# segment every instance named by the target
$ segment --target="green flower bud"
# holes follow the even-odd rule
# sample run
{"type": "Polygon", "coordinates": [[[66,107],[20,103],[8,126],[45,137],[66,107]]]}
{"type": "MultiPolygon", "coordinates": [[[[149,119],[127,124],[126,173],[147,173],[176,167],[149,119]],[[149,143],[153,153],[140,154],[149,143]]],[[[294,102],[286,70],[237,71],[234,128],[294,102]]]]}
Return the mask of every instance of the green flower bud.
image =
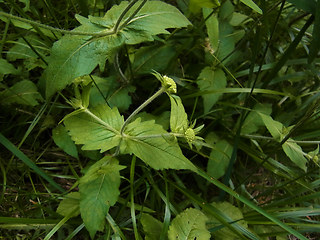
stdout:
{"type": "Polygon", "coordinates": [[[196,136],[194,130],[191,128],[189,128],[185,131],[185,135],[187,142],[193,142],[195,140],[196,136]]]}
{"type": "Polygon", "coordinates": [[[169,93],[177,93],[177,88],[176,84],[173,79],[164,75],[163,78],[163,86],[168,90],[165,90],[169,93]]]}

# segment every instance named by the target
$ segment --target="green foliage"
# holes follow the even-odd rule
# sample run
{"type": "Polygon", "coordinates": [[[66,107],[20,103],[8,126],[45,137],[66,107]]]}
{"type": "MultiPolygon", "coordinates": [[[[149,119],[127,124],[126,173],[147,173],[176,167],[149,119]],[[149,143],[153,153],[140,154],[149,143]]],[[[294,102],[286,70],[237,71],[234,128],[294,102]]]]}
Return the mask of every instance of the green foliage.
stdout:
{"type": "Polygon", "coordinates": [[[140,221],[141,221],[145,235],[145,240],[158,240],[162,230],[163,225],[161,222],[150,215],[148,214],[142,214],[140,221]]]}
{"type": "Polygon", "coordinates": [[[69,136],[67,131],[63,125],[60,125],[58,126],[52,130],[52,137],[56,145],[60,147],[62,149],[67,153],[72,156],[76,158],[78,158],[78,152],[76,146],[69,136]]]}
{"type": "Polygon", "coordinates": [[[119,171],[126,167],[119,165],[117,159],[107,156],[106,156],[91,166],[85,174],[80,180],[79,184],[80,200],[80,208],[81,216],[89,232],[91,237],[93,238],[97,231],[103,231],[105,224],[105,217],[108,212],[109,208],[115,204],[117,200],[120,193],[118,189],[120,185],[120,176],[119,171]]]}
{"type": "Polygon", "coordinates": [[[172,222],[169,229],[168,236],[169,240],[179,239],[180,240],[184,239],[191,240],[193,239],[206,240],[210,239],[210,234],[206,227],[206,222],[208,219],[205,214],[203,214],[200,210],[192,208],[190,208],[185,210],[177,216],[176,217],[172,222]]]}
{"type": "Polygon", "coordinates": [[[67,194],[65,198],[60,203],[57,209],[57,213],[61,214],[63,216],[75,217],[79,215],[80,213],[80,193],[78,192],[72,192],[68,194],[67,194]]]}

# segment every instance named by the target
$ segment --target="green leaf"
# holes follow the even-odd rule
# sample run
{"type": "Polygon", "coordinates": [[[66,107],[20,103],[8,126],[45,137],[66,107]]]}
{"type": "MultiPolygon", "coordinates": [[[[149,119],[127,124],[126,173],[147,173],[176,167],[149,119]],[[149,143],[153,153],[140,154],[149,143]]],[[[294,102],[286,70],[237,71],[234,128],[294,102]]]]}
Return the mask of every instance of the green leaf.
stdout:
{"type": "Polygon", "coordinates": [[[69,136],[67,131],[65,127],[62,125],[58,125],[57,127],[52,130],[52,137],[56,145],[58,146],[68,154],[76,158],[78,158],[78,152],[76,146],[69,136]]]}
{"type": "Polygon", "coordinates": [[[117,163],[119,162],[116,159],[109,156],[106,156],[100,160],[90,167],[85,175],[81,178],[79,182],[80,200],[80,208],[81,216],[90,234],[92,239],[97,231],[103,231],[105,224],[105,219],[110,207],[114,205],[117,201],[119,194],[120,179],[120,175],[119,171],[125,168],[117,163]]]}
{"type": "Polygon", "coordinates": [[[202,240],[209,240],[211,236],[210,232],[206,229],[206,221],[209,219],[201,211],[197,209],[190,208],[185,210],[177,216],[172,222],[169,228],[168,235],[169,240],[195,240],[193,239],[202,240]]]}
{"type": "Polygon", "coordinates": [[[211,14],[212,10],[207,8],[204,8],[203,11],[203,15],[204,19],[207,19],[205,23],[206,23],[207,32],[211,46],[210,46],[214,54],[217,50],[219,45],[219,22],[216,14],[212,14],[209,18],[207,17],[211,14]]]}
{"type": "Polygon", "coordinates": [[[122,145],[120,149],[123,153],[133,153],[148,165],[157,170],[162,169],[189,169],[195,171],[196,169],[194,165],[183,155],[179,146],[174,137],[164,136],[169,134],[163,129],[161,125],[156,124],[152,121],[141,122],[140,117],[135,120],[126,127],[125,133],[127,136],[123,140],[122,145]]]}
{"type": "Polygon", "coordinates": [[[32,82],[28,80],[22,80],[11,87],[1,92],[0,93],[0,103],[3,104],[10,104],[14,103],[19,104],[33,106],[39,105],[39,101],[43,100],[37,89],[36,85],[32,82]]]}
{"type": "Polygon", "coordinates": [[[140,5],[141,1],[135,4],[124,17],[120,25],[121,27],[117,33],[111,33],[113,28],[121,14],[128,5],[128,1],[122,1],[119,5],[115,5],[106,13],[104,17],[95,17],[89,16],[88,19],[77,15],[77,19],[82,25],[73,31],[88,32],[88,35],[95,33],[96,34],[110,34],[100,37],[96,37],[72,35],[66,35],[54,44],[51,55],[49,59],[49,64],[42,77],[42,84],[46,89],[46,97],[49,98],[57,91],[61,90],[73,81],[74,78],[85,75],[90,74],[99,63],[101,69],[104,69],[106,59],[110,59],[118,48],[124,44],[137,44],[146,41],[153,41],[153,36],[159,34],[168,34],[167,28],[178,28],[185,27],[192,24],[175,7],[160,1],[152,1],[146,2],[142,9],[124,26],[121,25],[136,9],[140,5]]]}
{"type": "Polygon", "coordinates": [[[262,10],[251,0],[240,0],[240,1],[255,11],[260,14],[262,14],[262,10]]]}
{"type": "Polygon", "coordinates": [[[112,109],[105,104],[103,105],[99,105],[91,110],[93,111],[86,110],[76,115],[73,115],[64,120],[64,123],[71,136],[72,140],[77,144],[83,144],[82,150],[101,150],[102,153],[116,146],[120,143],[121,138],[120,134],[120,130],[124,122],[123,118],[118,111],[116,107],[112,109]]]}
{"type": "Polygon", "coordinates": [[[75,217],[79,215],[80,213],[80,193],[78,192],[72,192],[68,194],[67,194],[63,200],[60,203],[57,209],[57,213],[65,217],[67,216],[71,217],[75,217]]]}
{"type": "Polygon", "coordinates": [[[15,74],[15,75],[19,74],[19,71],[11,64],[5,59],[0,58],[0,74],[6,75],[11,74],[15,74]]]}
{"type": "Polygon", "coordinates": [[[143,227],[143,230],[145,234],[145,240],[159,240],[159,238],[161,234],[163,226],[163,223],[151,216],[151,215],[143,213],[140,220],[143,227]]]}
{"type": "Polygon", "coordinates": [[[189,3],[189,10],[193,13],[199,13],[202,7],[203,8],[215,8],[219,6],[220,6],[220,4],[218,0],[190,0],[189,3]]]}
{"type": "Polygon", "coordinates": [[[188,122],[187,115],[185,111],[184,107],[181,100],[179,96],[171,95],[169,95],[171,103],[171,107],[170,124],[171,131],[175,133],[180,133],[184,134],[188,127],[188,122]]]}
{"type": "Polygon", "coordinates": [[[272,136],[273,138],[279,142],[283,139],[284,136],[283,131],[284,127],[282,123],[277,121],[273,120],[271,116],[263,114],[264,113],[258,113],[262,119],[265,125],[272,136]]]}
{"type": "Polygon", "coordinates": [[[221,140],[216,136],[215,136],[209,141],[214,143],[212,144],[214,147],[211,152],[208,160],[207,171],[209,175],[217,179],[223,176],[225,173],[229,164],[233,149],[233,146],[230,144],[225,140],[221,140]]]}
{"type": "MultiPolygon", "coordinates": [[[[209,67],[205,67],[201,72],[197,80],[197,82],[198,86],[201,91],[209,91],[217,89],[222,89],[226,87],[226,78],[224,72],[220,69],[213,70],[209,67]]],[[[206,94],[202,96],[203,100],[204,110],[205,113],[208,113],[216,102],[217,102],[219,98],[222,94],[220,93],[214,93],[210,94],[206,94]]]]}
{"type": "Polygon", "coordinates": [[[134,72],[141,74],[144,74],[149,73],[153,70],[160,72],[165,71],[173,57],[176,55],[176,51],[174,47],[170,45],[152,45],[154,46],[143,47],[139,48],[135,54],[133,55],[134,59],[132,64],[132,68],[134,72]]]}
{"type": "Polygon", "coordinates": [[[255,132],[262,126],[264,126],[264,123],[260,115],[258,114],[261,113],[266,115],[270,115],[272,111],[272,106],[269,104],[256,104],[252,110],[248,115],[245,120],[242,126],[241,133],[244,134],[250,134],[255,132]]]}
{"type": "MultiPolygon", "coordinates": [[[[212,205],[227,217],[229,222],[231,223],[235,221],[241,227],[245,229],[248,229],[248,225],[246,221],[242,220],[243,219],[243,215],[240,209],[234,206],[228,202],[219,202],[215,203],[212,203],[212,205]]],[[[208,215],[209,219],[209,228],[214,230],[212,233],[214,237],[215,240],[235,240],[239,239],[239,236],[230,229],[225,227],[221,226],[221,224],[214,216],[210,215],[208,215]],[[221,229],[219,228],[222,227],[221,229]]]]}
{"type": "Polygon", "coordinates": [[[283,150],[285,153],[293,163],[294,163],[300,168],[305,171],[307,170],[306,164],[307,162],[307,158],[306,160],[305,154],[302,149],[297,143],[291,142],[289,141],[293,139],[291,139],[289,138],[282,146],[283,150]]]}
{"type": "Polygon", "coordinates": [[[313,27],[312,37],[312,41],[310,45],[310,48],[308,60],[308,64],[311,64],[315,59],[318,55],[320,48],[320,40],[319,42],[320,36],[320,1],[318,0],[315,7],[316,7],[314,15],[315,15],[315,19],[313,27]]]}

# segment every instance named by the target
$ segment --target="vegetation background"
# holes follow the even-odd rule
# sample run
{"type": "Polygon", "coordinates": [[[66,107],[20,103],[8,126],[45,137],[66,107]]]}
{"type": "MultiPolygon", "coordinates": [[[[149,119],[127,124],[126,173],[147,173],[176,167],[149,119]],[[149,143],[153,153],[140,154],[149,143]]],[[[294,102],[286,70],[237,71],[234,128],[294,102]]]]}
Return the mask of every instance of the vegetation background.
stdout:
{"type": "Polygon", "coordinates": [[[319,239],[320,225],[319,128],[320,0],[171,0],[165,1],[133,0],[129,2],[118,0],[72,0],[60,1],[0,0],[1,37],[0,44],[0,159],[1,181],[0,210],[0,239],[7,239],[225,239],[319,239]]]}

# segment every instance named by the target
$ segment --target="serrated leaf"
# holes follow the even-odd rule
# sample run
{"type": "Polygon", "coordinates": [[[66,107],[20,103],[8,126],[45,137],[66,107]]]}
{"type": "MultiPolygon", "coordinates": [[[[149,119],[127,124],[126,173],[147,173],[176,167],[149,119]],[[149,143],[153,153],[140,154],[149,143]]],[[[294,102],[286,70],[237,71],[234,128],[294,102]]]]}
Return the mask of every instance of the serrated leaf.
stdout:
{"type": "Polygon", "coordinates": [[[1,92],[0,93],[0,103],[3,104],[10,104],[14,103],[19,104],[33,106],[39,105],[39,101],[43,100],[40,94],[37,89],[36,85],[32,82],[28,80],[22,80],[11,87],[1,92]]]}
{"type": "Polygon", "coordinates": [[[306,163],[307,163],[307,159],[305,158],[304,153],[302,149],[297,143],[291,142],[289,141],[293,139],[288,139],[282,146],[283,149],[285,153],[293,163],[294,163],[300,168],[305,171],[307,170],[306,163]]]}
{"type": "Polygon", "coordinates": [[[150,215],[149,214],[145,214],[143,213],[140,220],[143,227],[143,230],[145,234],[145,240],[158,240],[161,234],[163,225],[164,224],[150,215]]]}
{"type": "Polygon", "coordinates": [[[177,216],[172,222],[169,228],[168,235],[169,240],[195,240],[193,239],[202,240],[209,240],[211,236],[210,232],[206,229],[206,221],[208,220],[207,216],[197,209],[190,208],[185,210],[177,216]]]}
{"type": "Polygon", "coordinates": [[[79,182],[80,200],[80,208],[81,216],[90,234],[91,238],[93,238],[96,232],[104,230],[105,223],[105,219],[110,207],[114,205],[116,202],[120,193],[119,189],[120,183],[120,175],[119,171],[125,168],[117,163],[119,162],[116,159],[109,156],[106,156],[100,160],[90,167],[85,175],[81,178],[79,182]]]}
{"type": "MultiPolygon", "coordinates": [[[[215,202],[211,204],[213,206],[221,212],[228,220],[231,223],[235,221],[240,228],[245,229],[243,230],[248,229],[248,225],[246,221],[240,219],[243,219],[243,215],[240,209],[234,206],[228,202],[215,202]]],[[[239,239],[239,236],[230,229],[222,226],[222,229],[218,228],[213,231],[212,234],[216,240],[235,240],[239,239]]],[[[208,224],[209,222],[209,228],[212,229],[221,226],[221,222],[218,221],[214,216],[210,215],[208,215],[209,219],[208,224]]]]}
{"type": "Polygon", "coordinates": [[[242,126],[241,133],[244,134],[250,134],[255,132],[260,128],[258,127],[264,126],[264,123],[259,113],[262,113],[266,115],[270,115],[272,111],[272,106],[269,104],[256,104],[253,109],[248,115],[245,120],[242,126]]]}
{"type": "Polygon", "coordinates": [[[120,130],[124,122],[123,118],[118,111],[116,107],[112,109],[105,104],[103,105],[99,105],[91,110],[92,115],[88,114],[88,112],[82,112],[76,115],[73,115],[63,121],[66,127],[69,132],[73,141],[77,144],[83,144],[82,150],[101,150],[101,153],[111,149],[119,144],[121,139],[120,130]],[[95,117],[91,116],[94,115],[95,117]]]}
{"type": "Polygon", "coordinates": [[[188,127],[188,122],[187,115],[185,111],[184,107],[181,100],[179,96],[173,95],[169,95],[171,103],[170,125],[171,131],[175,133],[180,133],[184,134],[188,127]]]}
{"type": "Polygon", "coordinates": [[[251,0],[240,0],[240,1],[255,11],[260,14],[262,14],[262,10],[251,0]]]}
{"type": "MultiPolygon", "coordinates": [[[[198,86],[201,91],[208,91],[217,89],[221,89],[226,87],[226,78],[224,72],[220,69],[213,70],[209,67],[205,67],[201,72],[197,80],[197,82],[198,86]]],[[[218,93],[213,93],[209,94],[205,94],[202,96],[203,100],[204,110],[205,113],[208,113],[216,102],[217,102],[219,98],[222,94],[218,93]]]]}
{"type": "Polygon", "coordinates": [[[284,127],[282,123],[277,121],[273,120],[271,116],[263,114],[264,113],[259,113],[259,114],[263,121],[266,127],[274,139],[280,142],[283,138],[284,136],[283,131],[284,127]]]}
{"type": "Polygon", "coordinates": [[[57,213],[58,213],[61,215],[67,217],[65,216],[75,217],[79,215],[80,213],[80,193],[78,192],[72,192],[68,194],[67,194],[63,200],[60,203],[57,209],[57,213]]]}
{"type": "Polygon", "coordinates": [[[123,144],[120,149],[125,153],[133,153],[148,165],[157,170],[162,169],[189,169],[195,171],[195,166],[183,155],[179,146],[175,139],[168,139],[168,137],[162,137],[162,135],[168,134],[162,127],[161,125],[156,124],[152,121],[141,122],[140,117],[135,120],[126,127],[125,134],[129,136],[123,139],[123,144]]]}
{"type": "Polygon", "coordinates": [[[76,158],[78,158],[78,152],[76,146],[72,140],[66,129],[63,125],[58,125],[57,127],[52,130],[52,137],[56,145],[59,147],[68,154],[76,158]]]}
{"type": "MultiPolygon", "coordinates": [[[[74,78],[85,75],[90,74],[98,64],[103,70],[106,59],[110,59],[113,56],[116,49],[124,44],[137,44],[146,41],[153,41],[153,36],[159,34],[168,34],[167,28],[178,28],[185,27],[192,24],[175,7],[160,1],[149,1],[145,3],[142,9],[124,26],[117,33],[111,34],[113,28],[121,14],[128,5],[128,1],[122,1],[119,5],[115,5],[106,13],[104,17],[95,17],[89,16],[88,19],[77,15],[77,20],[83,25],[73,30],[82,32],[95,33],[108,33],[112,35],[92,38],[88,36],[66,35],[54,44],[51,55],[49,59],[49,64],[43,75],[42,84],[46,86],[46,97],[49,98],[57,91],[61,90],[73,81],[74,78]]],[[[132,14],[141,3],[139,0],[128,12],[124,17],[120,25],[132,14]]]]}

